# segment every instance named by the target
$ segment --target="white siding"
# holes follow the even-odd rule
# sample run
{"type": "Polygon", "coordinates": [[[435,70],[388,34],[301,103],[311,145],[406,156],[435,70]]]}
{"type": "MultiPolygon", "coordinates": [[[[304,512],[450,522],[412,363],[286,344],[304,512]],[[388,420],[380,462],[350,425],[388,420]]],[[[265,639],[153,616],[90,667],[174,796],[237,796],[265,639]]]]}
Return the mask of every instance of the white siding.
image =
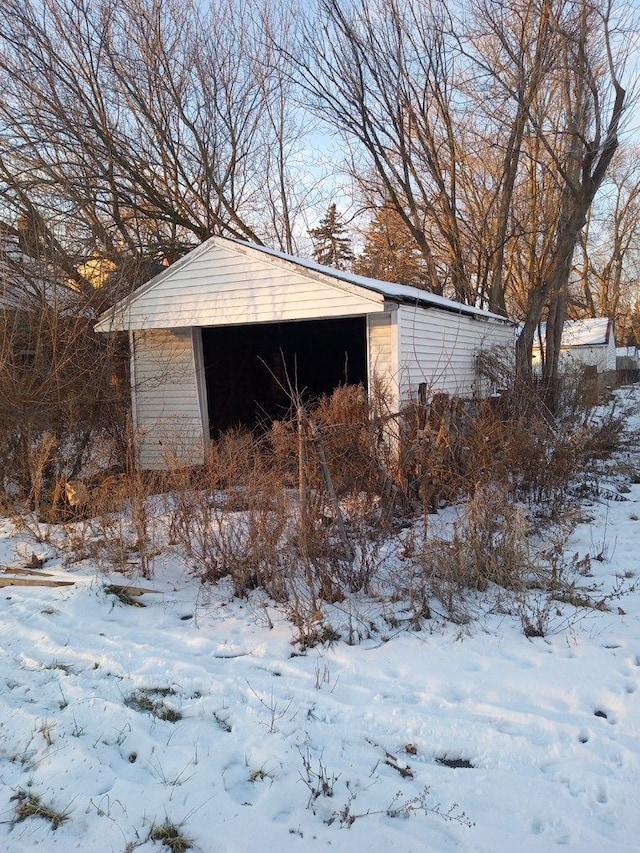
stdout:
{"type": "Polygon", "coordinates": [[[639,352],[637,347],[633,346],[621,347],[616,348],[616,368],[619,370],[630,370],[637,369],[640,365],[639,352]]]}
{"type": "MultiPolygon", "coordinates": [[[[560,357],[560,369],[568,370],[592,366],[599,373],[616,370],[616,354],[614,324],[612,320],[602,317],[565,321],[563,329],[560,357]]],[[[536,333],[532,356],[532,365],[534,372],[539,374],[542,368],[542,359],[545,348],[545,324],[541,324],[541,339],[536,333]]]]}
{"type": "Polygon", "coordinates": [[[134,425],[138,442],[139,462],[143,469],[164,469],[173,462],[184,465],[201,464],[204,460],[205,445],[204,416],[206,405],[200,398],[201,383],[197,374],[194,346],[199,330],[186,329],[160,330],[133,333],[132,362],[132,376],[134,384],[134,425]]]}
{"type": "Polygon", "coordinates": [[[119,312],[112,326],[99,323],[97,328],[102,331],[125,329],[141,329],[246,324],[360,315],[384,310],[383,295],[347,283],[316,276],[291,264],[276,262],[257,253],[247,254],[232,247],[209,242],[188,256],[190,262],[176,265],[175,273],[170,267],[160,281],[146,291],[142,287],[128,308],[119,312]]]}
{"type": "Polygon", "coordinates": [[[474,319],[468,316],[432,309],[408,306],[399,306],[398,314],[400,395],[403,401],[414,398],[420,383],[426,383],[429,392],[445,392],[463,397],[486,393],[489,389],[480,384],[475,368],[475,357],[480,350],[496,346],[513,347],[514,335],[513,327],[499,322],[474,319]]]}
{"type": "Polygon", "coordinates": [[[393,410],[397,411],[399,404],[397,382],[398,365],[397,350],[397,311],[388,311],[382,314],[372,314],[367,317],[367,330],[369,377],[369,386],[372,390],[376,381],[380,382],[382,387],[390,397],[389,404],[393,410]]]}
{"type": "Polygon", "coordinates": [[[561,351],[561,366],[566,369],[567,368],[587,366],[594,366],[599,374],[600,373],[611,370],[615,370],[615,346],[611,340],[609,343],[598,345],[567,348],[561,351]]]}

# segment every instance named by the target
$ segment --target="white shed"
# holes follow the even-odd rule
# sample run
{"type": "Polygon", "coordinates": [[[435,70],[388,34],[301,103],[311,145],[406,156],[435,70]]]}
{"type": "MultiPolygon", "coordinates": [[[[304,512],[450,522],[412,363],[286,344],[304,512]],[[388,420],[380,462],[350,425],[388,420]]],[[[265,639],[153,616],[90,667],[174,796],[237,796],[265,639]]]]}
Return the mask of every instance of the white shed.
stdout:
{"type": "Polygon", "coordinates": [[[101,332],[130,331],[133,420],[141,441],[140,462],[145,469],[165,468],[167,454],[185,464],[202,463],[210,437],[236,424],[252,427],[283,415],[289,405],[288,382],[312,396],[330,392],[341,384],[360,383],[370,389],[376,375],[387,385],[392,405],[398,407],[413,396],[424,382],[429,392],[441,391],[466,397],[477,396],[491,390],[476,372],[476,355],[483,349],[514,346],[514,327],[507,319],[412,287],[368,279],[239,241],[212,237],[103,314],[95,328],[101,332]]]}
{"type": "Polygon", "coordinates": [[[629,346],[625,347],[616,347],[616,370],[638,370],[640,367],[640,353],[637,346],[629,346]]]}
{"type": "MultiPolygon", "coordinates": [[[[583,367],[595,367],[598,373],[616,369],[616,351],[613,319],[598,317],[565,322],[563,330],[560,355],[562,368],[583,367]]],[[[532,362],[534,370],[540,367],[544,356],[545,346],[545,324],[542,324],[534,339],[532,362]]]]}

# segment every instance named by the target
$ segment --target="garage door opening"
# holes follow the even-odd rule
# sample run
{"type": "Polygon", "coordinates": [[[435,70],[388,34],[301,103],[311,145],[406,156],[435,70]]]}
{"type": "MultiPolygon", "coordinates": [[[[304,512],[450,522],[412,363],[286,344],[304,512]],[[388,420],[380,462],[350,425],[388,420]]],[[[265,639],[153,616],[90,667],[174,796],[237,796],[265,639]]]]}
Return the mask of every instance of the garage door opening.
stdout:
{"type": "Polygon", "coordinates": [[[341,385],[362,383],[367,389],[366,322],[365,317],[202,328],[202,342],[211,438],[230,428],[240,426],[253,430],[268,428],[272,422],[286,416],[291,406],[289,383],[302,393],[304,400],[312,400],[331,392],[341,385]]]}

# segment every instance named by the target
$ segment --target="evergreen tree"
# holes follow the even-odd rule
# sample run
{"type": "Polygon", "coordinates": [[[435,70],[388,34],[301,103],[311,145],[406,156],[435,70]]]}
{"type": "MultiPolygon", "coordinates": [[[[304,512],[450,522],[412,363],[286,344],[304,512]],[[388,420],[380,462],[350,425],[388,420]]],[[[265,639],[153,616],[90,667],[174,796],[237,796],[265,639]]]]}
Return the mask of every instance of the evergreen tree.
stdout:
{"type": "Polygon", "coordinates": [[[405,284],[421,288],[428,288],[429,276],[427,267],[411,234],[396,211],[390,208],[384,207],[377,210],[365,234],[365,242],[363,250],[354,263],[354,270],[357,274],[383,280],[405,284]]]}
{"type": "Polygon", "coordinates": [[[346,270],[354,259],[354,255],[351,244],[351,238],[346,235],[346,228],[337,209],[336,204],[332,203],[329,207],[318,227],[309,230],[309,234],[314,244],[313,257],[320,264],[346,270]]]}

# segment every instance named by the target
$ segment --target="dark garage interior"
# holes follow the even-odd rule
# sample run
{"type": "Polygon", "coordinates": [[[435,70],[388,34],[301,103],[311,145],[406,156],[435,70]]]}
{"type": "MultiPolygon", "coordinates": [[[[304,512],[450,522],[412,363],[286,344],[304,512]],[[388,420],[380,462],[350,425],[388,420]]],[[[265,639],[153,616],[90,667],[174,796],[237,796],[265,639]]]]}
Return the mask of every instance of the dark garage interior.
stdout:
{"type": "Polygon", "coordinates": [[[289,384],[302,393],[303,399],[311,400],[330,393],[340,385],[361,383],[367,387],[366,321],[363,317],[201,328],[210,430],[212,438],[230,428],[240,426],[253,430],[267,428],[273,421],[285,417],[291,406],[289,384]]]}

